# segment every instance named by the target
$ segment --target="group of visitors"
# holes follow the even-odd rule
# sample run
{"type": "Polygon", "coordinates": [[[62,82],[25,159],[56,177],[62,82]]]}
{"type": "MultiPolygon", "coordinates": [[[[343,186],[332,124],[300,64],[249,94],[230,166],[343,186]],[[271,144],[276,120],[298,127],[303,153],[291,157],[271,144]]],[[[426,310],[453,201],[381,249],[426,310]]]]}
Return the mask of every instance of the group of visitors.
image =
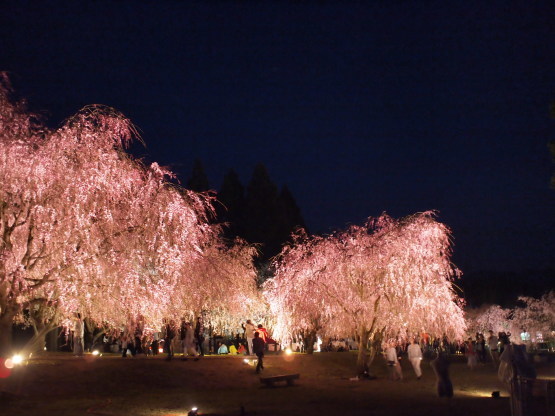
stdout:
{"type": "MultiPolygon", "coordinates": [[[[389,342],[389,346],[384,351],[384,353],[389,372],[389,378],[393,380],[403,380],[403,375],[401,366],[399,361],[400,357],[397,347],[397,342],[389,342]]],[[[411,338],[410,343],[406,349],[409,362],[410,362],[413,369],[418,380],[422,377],[421,363],[423,357],[423,353],[419,344],[417,343],[415,338],[411,338]]]]}
{"type": "MultiPolygon", "coordinates": [[[[499,369],[499,376],[505,383],[515,374],[509,370],[516,367],[517,373],[530,378],[535,378],[535,372],[525,353],[525,347],[511,344],[510,339],[510,333],[500,332],[496,335],[491,329],[487,338],[481,333],[477,333],[475,337],[470,337],[458,346],[456,351],[466,356],[468,365],[472,370],[480,363],[487,363],[488,359],[488,353],[495,370],[499,369]]],[[[424,353],[429,345],[425,337],[416,337],[411,339],[409,344],[393,341],[388,344],[383,351],[388,368],[388,372],[390,380],[403,380],[403,373],[400,363],[401,355],[405,352],[418,380],[422,377],[421,363],[424,353]]],[[[443,336],[439,348],[433,349],[435,356],[430,362],[437,379],[437,389],[439,397],[453,397],[453,387],[449,375],[449,356],[454,345],[449,343],[446,336],[443,336]]]]}
{"type": "MultiPolygon", "coordinates": [[[[429,345],[426,338],[419,337],[412,337],[408,344],[391,341],[384,350],[384,354],[388,369],[389,378],[395,381],[399,381],[403,380],[403,375],[402,368],[400,364],[401,352],[405,351],[417,380],[420,380],[422,376],[421,361],[422,363],[424,349],[429,345]]],[[[440,397],[453,397],[453,387],[449,375],[449,357],[447,337],[444,336],[442,342],[445,346],[436,350],[436,355],[430,364],[436,376],[437,382],[437,390],[440,397]]]]}
{"type": "Polygon", "coordinates": [[[475,338],[469,337],[464,345],[464,353],[467,358],[467,364],[472,370],[479,364],[485,364],[488,360],[488,354],[495,368],[499,366],[500,361],[499,358],[508,344],[510,344],[510,333],[503,332],[499,332],[497,336],[494,334],[493,330],[489,330],[489,335],[487,340],[482,333],[476,333],[475,338]]]}
{"type": "MultiPolygon", "coordinates": [[[[204,329],[202,323],[201,318],[197,317],[196,323],[193,329],[192,323],[183,318],[178,329],[173,320],[166,320],[162,330],[163,345],[162,350],[167,353],[166,360],[171,360],[175,353],[175,338],[179,334],[179,341],[178,345],[182,355],[181,360],[186,361],[190,356],[197,362],[199,357],[204,355],[204,329]]],[[[159,349],[158,345],[154,345],[158,348],[150,348],[154,351],[159,349]]]]}
{"type": "MultiPolygon", "coordinates": [[[[183,318],[178,326],[174,320],[165,319],[161,331],[143,335],[143,329],[138,327],[135,333],[131,333],[126,329],[122,330],[118,338],[104,338],[104,342],[108,344],[109,351],[115,352],[120,351],[123,357],[134,356],[141,353],[148,355],[156,355],[162,352],[167,354],[165,359],[171,361],[177,353],[181,353],[181,360],[185,361],[191,358],[196,361],[206,353],[221,354],[228,354],[255,355],[259,356],[259,372],[263,367],[262,356],[267,347],[268,343],[276,343],[270,337],[267,331],[262,324],[255,326],[249,319],[242,325],[244,332],[242,337],[238,332],[235,338],[225,338],[213,333],[211,327],[205,330],[201,317],[197,317],[195,325],[183,318]]],[[[79,333],[79,326],[75,324],[75,334],[79,333]]],[[[80,345],[76,340],[75,345],[80,345]]]]}

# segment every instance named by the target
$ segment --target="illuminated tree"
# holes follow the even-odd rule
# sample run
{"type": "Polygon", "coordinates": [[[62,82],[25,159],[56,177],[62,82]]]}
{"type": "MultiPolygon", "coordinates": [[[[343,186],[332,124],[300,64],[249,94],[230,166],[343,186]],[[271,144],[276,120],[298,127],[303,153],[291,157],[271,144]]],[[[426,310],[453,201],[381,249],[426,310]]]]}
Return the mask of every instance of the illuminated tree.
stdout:
{"type": "Polygon", "coordinates": [[[519,297],[518,299],[522,306],[515,308],[512,313],[512,318],[513,326],[522,332],[528,332],[531,337],[531,341],[536,342],[539,332],[543,336],[550,336],[551,332],[555,330],[555,292],[551,291],[538,299],[530,297],[519,297]]]}
{"type": "Polygon", "coordinates": [[[472,310],[467,313],[469,329],[471,333],[476,332],[485,332],[491,330],[495,333],[502,332],[511,332],[513,340],[518,341],[521,332],[529,332],[532,342],[536,341],[539,332],[544,336],[555,330],[555,292],[551,291],[538,299],[530,297],[518,297],[519,305],[514,308],[506,309],[502,308],[498,305],[493,305],[488,307],[483,310],[472,310]]]}
{"type": "Polygon", "coordinates": [[[453,291],[452,280],[458,272],[450,262],[451,249],[449,229],[434,219],[433,213],[426,212],[396,220],[386,215],[370,220],[363,226],[355,226],[327,237],[298,235],[292,244],[284,249],[275,263],[275,278],[266,283],[265,289],[273,312],[277,317],[275,337],[287,342],[295,331],[316,331],[327,336],[358,336],[359,346],[357,369],[359,374],[366,373],[379,345],[384,337],[398,337],[417,333],[424,329],[428,332],[438,334],[446,333],[450,338],[462,337],[465,327],[461,302],[453,291]]]}
{"type": "Polygon", "coordinates": [[[12,103],[8,81],[4,75],[0,87],[0,245],[0,353],[10,349],[12,323],[28,311],[28,317],[48,329],[60,321],[67,323],[76,310],[91,320],[118,328],[142,316],[146,325],[158,328],[171,306],[176,287],[183,283],[183,271],[203,257],[202,249],[217,240],[218,229],[206,223],[206,212],[212,208],[206,198],[168,184],[169,173],[156,164],[146,167],[130,158],[123,150],[134,134],[133,125],[124,117],[110,108],[99,106],[87,106],[57,130],[49,131],[26,112],[24,103],[12,103]]]}
{"type": "Polygon", "coordinates": [[[469,310],[466,316],[467,317],[468,329],[469,334],[481,333],[486,334],[490,329],[496,334],[500,332],[511,332],[511,310],[502,308],[498,305],[492,305],[484,308],[469,310]]]}
{"type": "Polygon", "coordinates": [[[256,285],[256,270],[253,263],[253,259],[256,253],[254,248],[238,238],[231,246],[224,245],[222,241],[212,243],[208,246],[203,248],[201,257],[195,262],[185,266],[182,275],[182,280],[177,286],[172,300],[171,311],[173,316],[182,316],[189,319],[202,316],[206,324],[210,323],[214,330],[220,332],[226,329],[236,329],[246,317],[255,315],[262,304],[256,285]]]}

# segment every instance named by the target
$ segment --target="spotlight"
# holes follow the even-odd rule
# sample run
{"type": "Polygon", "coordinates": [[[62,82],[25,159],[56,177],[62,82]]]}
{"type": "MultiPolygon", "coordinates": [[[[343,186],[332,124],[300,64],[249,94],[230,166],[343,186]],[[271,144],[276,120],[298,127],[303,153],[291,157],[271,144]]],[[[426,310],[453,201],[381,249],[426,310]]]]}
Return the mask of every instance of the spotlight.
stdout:
{"type": "Polygon", "coordinates": [[[13,356],[12,359],[13,364],[18,365],[22,363],[23,361],[23,356],[17,354],[13,356]]]}
{"type": "Polygon", "coordinates": [[[198,414],[198,409],[197,407],[193,407],[188,413],[188,416],[197,416],[198,414]]]}
{"type": "Polygon", "coordinates": [[[293,352],[291,348],[286,348],[285,350],[285,354],[287,355],[291,355],[293,352]]]}
{"type": "Polygon", "coordinates": [[[249,360],[245,358],[243,361],[245,362],[243,363],[249,364],[249,360]]]}
{"type": "Polygon", "coordinates": [[[23,356],[17,354],[9,358],[4,361],[4,366],[8,369],[13,369],[15,366],[23,363],[23,356]]]}
{"type": "Polygon", "coordinates": [[[99,355],[99,351],[97,350],[93,350],[92,353],[93,356],[97,356],[99,355]]]}

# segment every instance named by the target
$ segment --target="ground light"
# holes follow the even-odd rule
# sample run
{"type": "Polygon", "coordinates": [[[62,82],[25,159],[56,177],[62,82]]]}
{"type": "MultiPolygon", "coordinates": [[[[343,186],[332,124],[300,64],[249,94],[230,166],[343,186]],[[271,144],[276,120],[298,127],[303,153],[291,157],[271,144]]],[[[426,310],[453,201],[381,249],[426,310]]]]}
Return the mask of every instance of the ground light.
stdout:
{"type": "Polygon", "coordinates": [[[197,416],[198,414],[198,409],[197,407],[193,407],[188,413],[188,416],[197,416]]]}
{"type": "Polygon", "coordinates": [[[15,366],[23,363],[23,356],[19,354],[17,354],[12,357],[5,360],[4,364],[6,368],[11,369],[15,366]]]}
{"type": "Polygon", "coordinates": [[[292,349],[290,348],[286,348],[285,350],[285,354],[290,355],[293,353],[292,349]]]}
{"type": "Polygon", "coordinates": [[[17,354],[12,357],[13,364],[14,363],[16,365],[21,364],[23,361],[23,356],[19,354],[17,354]]]}

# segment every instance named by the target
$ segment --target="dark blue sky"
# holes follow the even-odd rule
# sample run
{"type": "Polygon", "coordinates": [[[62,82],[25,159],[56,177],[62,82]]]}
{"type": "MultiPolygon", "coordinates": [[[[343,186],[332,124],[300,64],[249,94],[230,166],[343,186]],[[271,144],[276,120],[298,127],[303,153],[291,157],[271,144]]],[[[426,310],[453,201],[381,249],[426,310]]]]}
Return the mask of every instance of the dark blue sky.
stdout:
{"type": "Polygon", "coordinates": [[[219,188],[226,170],[235,168],[246,185],[256,163],[263,162],[277,185],[288,184],[312,232],[329,231],[386,211],[395,217],[430,209],[440,210],[440,220],[452,227],[455,239],[455,261],[464,271],[537,269],[555,265],[555,190],[548,189],[552,166],[546,144],[555,137],[555,121],[549,119],[549,102],[555,100],[555,3],[551,1],[367,1],[363,2],[193,1],[48,2],[4,1],[0,12],[0,69],[8,70],[19,93],[27,97],[33,109],[46,110],[56,124],[88,103],[110,104],[130,117],[142,130],[149,157],[180,172],[185,182],[196,157],[202,160],[214,190],[219,188]]]}

